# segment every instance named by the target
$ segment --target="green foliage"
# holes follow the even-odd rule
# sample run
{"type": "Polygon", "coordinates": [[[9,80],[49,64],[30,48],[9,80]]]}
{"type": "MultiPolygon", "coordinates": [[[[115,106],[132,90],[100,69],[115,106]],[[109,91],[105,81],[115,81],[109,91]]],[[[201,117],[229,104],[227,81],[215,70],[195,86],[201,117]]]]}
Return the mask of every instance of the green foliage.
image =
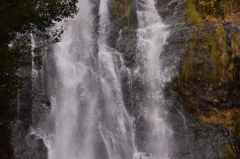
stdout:
{"type": "Polygon", "coordinates": [[[114,11],[115,15],[119,17],[120,19],[121,17],[122,28],[127,27],[133,25],[131,24],[133,20],[132,21],[133,17],[133,11],[131,5],[130,6],[129,0],[116,0],[116,2],[115,0],[113,4],[114,6],[114,11]]]}
{"type": "Polygon", "coordinates": [[[232,18],[235,16],[238,16],[238,14],[240,10],[240,1],[238,0],[187,0],[187,5],[186,10],[189,14],[189,19],[191,19],[193,25],[203,25],[204,21],[207,20],[214,21],[212,20],[220,19],[222,20],[232,18]]]}
{"type": "Polygon", "coordinates": [[[238,0],[218,0],[217,3],[222,7],[224,12],[225,12],[226,15],[235,14],[239,13],[240,9],[240,1],[238,0]]]}
{"type": "Polygon", "coordinates": [[[227,45],[227,39],[226,35],[227,35],[224,27],[222,23],[218,23],[214,26],[216,26],[216,30],[210,31],[211,39],[208,45],[211,52],[211,56],[214,68],[213,75],[215,79],[215,81],[219,81],[223,83],[229,83],[233,81],[239,72],[237,69],[237,65],[235,61],[233,59],[238,58],[239,54],[238,47],[240,38],[238,33],[233,34],[231,38],[232,39],[231,46],[227,45]]]}
{"type": "Polygon", "coordinates": [[[127,0],[117,0],[115,1],[114,2],[114,11],[116,15],[120,17],[123,16],[124,16],[124,14],[126,10],[127,4],[127,0]]]}
{"type": "Polygon", "coordinates": [[[199,13],[196,9],[195,0],[188,0],[186,7],[186,10],[189,15],[188,16],[188,20],[190,20],[192,25],[196,25],[203,26],[204,22],[202,19],[202,18],[199,13]]]}
{"type": "Polygon", "coordinates": [[[224,12],[223,9],[220,4],[219,0],[196,0],[196,4],[198,12],[200,13],[203,18],[204,18],[208,15],[210,15],[215,17],[222,18],[223,20],[224,16],[224,12]]]}
{"type": "Polygon", "coordinates": [[[221,20],[227,20],[235,24],[236,18],[234,20],[235,14],[240,13],[239,1],[235,0],[225,1],[227,0],[187,0],[186,6],[186,10],[188,14],[188,19],[191,23],[191,25],[195,25],[202,26],[210,22],[215,27],[215,31],[214,29],[210,31],[210,39],[205,43],[194,44],[196,42],[189,42],[189,51],[183,62],[181,78],[183,80],[190,82],[189,80],[199,76],[198,72],[199,69],[206,70],[203,64],[201,68],[199,58],[197,61],[192,57],[196,56],[195,49],[194,45],[198,46],[199,45],[208,47],[210,53],[209,55],[212,61],[213,71],[207,73],[205,78],[224,83],[229,83],[233,81],[240,73],[238,70],[239,64],[238,60],[240,56],[239,51],[239,47],[240,35],[238,32],[230,36],[232,37],[227,37],[227,33],[221,20]],[[231,45],[227,44],[227,38],[231,40],[231,45]],[[208,74],[212,74],[211,75],[210,79],[208,74]]]}
{"type": "MultiPolygon", "coordinates": [[[[237,104],[231,101],[239,98],[240,74],[240,34],[239,30],[235,32],[230,33],[227,24],[230,27],[237,28],[239,21],[239,16],[240,12],[239,1],[235,0],[188,0],[187,3],[186,10],[188,13],[188,20],[190,19],[192,25],[198,25],[203,29],[193,31],[191,39],[188,43],[188,51],[183,60],[181,71],[176,81],[172,84],[172,88],[177,92],[181,101],[186,107],[186,109],[201,121],[218,124],[230,129],[239,140],[240,136],[240,122],[239,113],[240,111],[237,104]],[[209,32],[209,36],[200,36],[201,32],[206,33],[207,30],[209,32]],[[207,92],[206,96],[203,92],[207,92]]],[[[235,149],[227,145],[226,150],[232,154],[233,158],[235,158],[236,153],[235,149]]]]}
{"type": "MultiPolygon", "coordinates": [[[[17,115],[16,100],[18,90],[22,88],[22,83],[20,78],[16,74],[18,68],[25,66],[29,67],[30,63],[26,63],[26,58],[31,58],[31,52],[40,53],[47,46],[52,43],[58,42],[63,31],[63,28],[55,28],[56,23],[65,18],[72,17],[77,13],[77,5],[76,7],[77,0],[1,0],[0,3],[0,64],[0,131],[5,133],[10,139],[11,131],[11,123],[14,122],[17,115]],[[32,34],[41,41],[38,47],[33,49],[31,45],[32,34]]],[[[37,62],[41,65],[41,58],[38,53],[35,60],[37,62]]],[[[50,106],[48,102],[46,105],[50,106]]]]}
{"type": "Polygon", "coordinates": [[[27,33],[34,32],[38,30],[43,33],[47,32],[49,28],[54,26],[56,22],[61,21],[61,19],[68,17],[72,17],[77,11],[76,4],[77,0],[69,0],[71,1],[63,0],[10,0],[12,1],[6,0],[1,0],[0,5],[1,6],[0,11],[0,40],[6,42],[4,41],[9,41],[14,39],[17,32],[22,33],[27,33]]]}

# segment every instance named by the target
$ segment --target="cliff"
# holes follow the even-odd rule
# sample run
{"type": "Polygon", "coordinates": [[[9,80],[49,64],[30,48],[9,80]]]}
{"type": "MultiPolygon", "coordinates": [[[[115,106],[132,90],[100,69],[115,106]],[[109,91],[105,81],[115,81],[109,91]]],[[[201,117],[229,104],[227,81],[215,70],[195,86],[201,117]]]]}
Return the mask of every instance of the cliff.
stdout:
{"type": "Polygon", "coordinates": [[[187,14],[186,18],[187,26],[192,27],[189,31],[189,37],[185,44],[180,44],[182,48],[186,50],[180,67],[180,71],[178,76],[172,84],[172,88],[176,91],[181,101],[186,107],[189,112],[200,121],[210,123],[218,124],[231,130],[237,139],[240,139],[239,128],[240,120],[239,115],[240,111],[239,107],[240,101],[239,78],[240,80],[240,56],[239,52],[240,40],[240,32],[239,28],[240,20],[238,16],[240,14],[239,1],[224,1],[190,0],[187,1],[185,10],[187,14]]]}
{"type": "MultiPolygon", "coordinates": [[[[171,85],[172,90],[176,92],[180,101],[191,115],[199,121],[208,123],[217,124],[216,127],[223,126],[232,132],[237,139],[239,139],[239,101],[240,103],[239,80],[240,75],[239,50],[240,43],[239,34],[239,25],[240,20],[238,16],[239,14],[239,1],[226,1],[220,0],[216,1],[202,0],[189,0],[187,1],[182,1],[184,8],[183,7],[184,26],[181,22],[179,27],[175,25],[176,30],[181,30],[174,33],[172,40],[170,37],[170,43],[177,43],[182,57],[179,67],[179,73],[171,85]]],[[[239,146],[238,140],[234,140],[236,145],[232,147],[232,155],[227,157],[219,156],[219,158],[238,158],[237,154],[237,150],[239,146]]]]}
{"type": "MultiPolygon", "coordinates": [[[[176,68],[172,70],[172,74],[177,74],[175,79],[165,89],[165,96],[169,103],[168,107],[169,115],[169,123],[174,131],[172,156],[180,158],[234,158],[239,158],[238,145],[239,118],[239,53],[238,49],[239,45],[238,8],[237,1],[226,2],[222,1],[175,0],[171,1],[165,0],[166,1],[158,0],[156,6],[165,23],[169,25],[171,33],[161,58],[164,58],[163,68],[174,64],[176,68]]],[[[134,1],[118,0],[113,3],[121,5],[114,5],[114,14],[121,19],[116,20],[123,30],[117,48],[122,53],[129,68],[134,70],[135,64],[136,52],[135,48],[136,40],[136,26],[137,26],[134,1]]],[[[131,105],[132,100],[136,103],[142,103],[134,97],[141,95],[142,87],[141,80],[136,78],[132,81],[131,86],[126,84],[123,88],[125,102],[130,112],[136,117],[138,142],[140,149],[144,150],[144,141],[143,137],[144,131],[144,119],[140,117],[136,107],[131,105]],[[128,92],[130,88],[135,93],[128,92]]],[[[128,81],[127,74],[121,82],[128,81]]]]}
{"type": "Polygon", "coordinates": [[[176,91],[189,110],[195,117],[201,121],[219,124],[231,130],[239,140],[240,137],[239,130],[239,120],[240,89],[239,77],[240,79],[240,55],[239,51],[240,41],[240,32],[239,28],[240,20],[238,16],[240,14],[239,1],[230,1],[226,2],[222,1],[187,1],[185,10],[189,13],[187,18],[188,22],[188,25],[194,25],[195,29],[190,32],[191,36],[187,43],[187,51],[183,59],[178,77],[172,86],[176,91]]]}
{"type": "MultiPolygon", "coordinates": [[[[173,134],[171,138],[171,154],[172,158],[183,159],[192,158],[196,159],[211,158],[217,159],[222,158],[234,159],[239,158],[238,149],[239,127],[239,76],[239,40],[238,13],[237,2],[233,1],[227,2],[222,1],[192,0],[157,0],[156,6],[159,14],[168,26],[170,31],[170,35],[165,46],[163,52],[159,58],[164,58],[163,67],[175,66],[169,73],[174,77],[172,83],[167,84],[163,91],[166,101],[166,109],[168,113],[168,125],[173,130],[173,134]]],[[[122,53],[126,67],[129,71],[121,71],[121,80],[124,103],[128,111],[135,120],[136,130],[136,140],[139,151],[146,151],[145,139],[146,121],[139,108],[144,100],[144,83],[138,75],[129,82],[130,78],[129,73],[138,67],[135,61],[137,57],[136,44],[137,43],[136,30],[138,25],[135,0],[115,0],[110,2],[110,19],[113,26],[108,37],[108,45],[122,53]]],[[[29,126],[32,122],[32,102],[36,103],[45,98],[40,96],[37,101],[31,96],[32,88],[31,72],[27,66],[19,70],[19,75],[24,77],[26,85],[19,93],[20,107],[20,121],[16,127],[15,148],[16,153],[14,157],[24,159],[33,157],[40,158],[47,158],[47,151],[42,140],[33,135],[29,134],[29,126]],[[19,140],[26,137],[26,141],[19,140]]],[[[97,10],[99,1],[94,0],[96,16],[94,20],[98,21],[97,10]]],[[[44,67],[44,71],[51,71],[50,67],[48,70],[44,67]]],[[[51,53],[47,60],[51,61],[51,53]]],[[[144,4],[144,0],[140,1],[144,4]]]]}

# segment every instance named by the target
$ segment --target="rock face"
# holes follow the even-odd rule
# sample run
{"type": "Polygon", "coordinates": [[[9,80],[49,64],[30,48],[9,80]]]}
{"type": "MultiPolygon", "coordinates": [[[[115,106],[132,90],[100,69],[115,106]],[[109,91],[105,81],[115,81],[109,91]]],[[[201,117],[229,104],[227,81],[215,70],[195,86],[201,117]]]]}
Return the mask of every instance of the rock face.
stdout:
{"type": "Polygon", "coordinates": [[[212,158],[216,159],[221,158],[238,158],[236,152],[237,151],[236,142],[237,142],[232,133],[227,129],[218,125],[208,124],[210,123],[204,123],[197,121],[194,117],[190,115],[179,101],[178,97],[170,90],[166,90],[166,97],[172,102],[169,102],[169,119],[171,127],[174,130],[173,145],[172,144],[173,149],[172,151],[174,158],[183,158],[181,159],[190,158],[198,159],[205,158],[212,158]]]}
{"type": "Polygon", "coordinates": [[[41,78],[37,78],[38,73],[40,73],[41,67],[35,66],[32,69],[32,59],[31,54],[27,54],[29,55],[23,60],[23,67],[19,68],[17,73],[20,78],[23,82],[24,86],[20,91],[19,89],[18,98],[18,108],[19,114],[18,119],[15,124],[13,128],[13,136],[12,143],[14,146],[14,157],[17,159],[43,159],[47,158],[47,149],[42,139],[35,135],[31,133],[31,128],[34,127],[36,117],[34,114],[34,107],[43,105],[44,102],[46,102],[46,98],[41,93],[45,90],[36,89],[36,87],[43,88],[42,85],[41,78]],[[34,92],[33,90],[34,87],[34,92]]]}
{"type": "MultiPolygon", "coordinates": [[[[233,134],[227,128],[214,124],[200,122],[193,116],[189,113],[187,107],[183,106],[181,94],[178,91],[178,97],[169,87],[176,83],[174,80],[173,84],[169,84],[165,89],[165,99],[167,99],[168,107],[167,105],[168,113],[169,125],[171,125],[171,129],[174,130],[172,149],[171,151],[173,158],[180,158],[184,159],[189,158],[199,159],[206,158],[239,158],[237,141],[233,134]]],[[[163,53],[163,57],[159,57],[165,59],[163,65],[165,67],[175,64],[180,71],[181,69],[184,58],[188,53],[191,48],[191,42],[196,41],[203,41],[206,39],[210,39],[211,33],[210,35],[211,30],[214,30],[214,26],[209,24],[204,26],[191,25],[188,19],[188,14],[185,10],[188,1],[175,0],[171,1],[166,1],[158,0],[156,6],[160,15],[161,15],[166,24],[168,24],[171,31],[170,37],[168,39],[168,45],[166,45],[163,53]]],[[[123,91],[124,99],[129,111],[136,118],[136,136],[139,149],[140,150],[144,151],[144,130],[147,129],[145,125],[144,117],[139,116],[140,112],[136,105],[141,105],[141,99],[144,100],[144,88],[140,78],[132,78],[130,84],[126,83],[131,78],[127,72],[122,74],[123,91]],[[131,103],[135,103],[134,107],[131,103]]],[[[118,41],[117,48],[123,55],[125,63],[130,70],[137,66],[135,65],[136,51],[136,27],[128,26],[122,29],[120,40],[118,41]]],[[[201,57],[207,62],[207,67],[213,68],[211,58],[207,55],[201,57]]],[[[204,50],[210,52],[202,45],[197,46],[199,50],[204,50]]],[[[201,100],[202,96],[195,94],[195,100],[201,100]]],[[[202,92],[205,97],[209,97],[207,93],[202,92]]],[[[176,92],[175,87],[173,87],[176,92]]]]}
{"type": "MultiPolygon", "coordinates": [[[[227,89],[223,87],[211,92],[205,90],[209,88],[210,82],[208,83],[204,80],[201,74],[198,74],[196,80],[189,85],[193,88],[197,85],[199,86],[193,91],[189,91],[189,89],[180,89],[182,88],[175,89],[174,84],[181,87],[181,83],[179,77],[171,84],[173,89],[179,94],[177,98],[169,88],[166,89],[166,99],[172,99],[169,101],[176,101],[175,103],[169,102],[171,106],[169,108],[169,119],[175,134],[177,149],[175,156],[179,156],[179,158],[239,158],[238,141],[230,131],[230,130],[219,125],[198,122],[195,117],[189,115],[185,110],[189,111],[189,106],[191,109],[191,102],[197,105],[201,111],[205,112],[219,104],[219,109],[224,109],[220,105],[230,105],[234,102],[239,101],[237,96],[231,96],[231,100],[228,100],[229,92],[225,93],[227,89]],[[185,124],[184,128],[179,121],[183,120],[185,124]],[[217,98],[214,102],[214,95],[221,98],[217,98]],[[184,108],[180,103],[185,104],[184,108]],[[184,101],[186,98],[191,100],[184,101]],[[186,109],[186,105],[188,105],[188,109],[186,109]],[[231,101],[231,104],[226,104],[231,101]],[[206,89],[202,89],[204,86],[206,89]],[[205,100],[203,105],[203,99],[205,100]]],[[[203,59],[205,68],[205,70],[213,69],[214,65],[211,56],[208,54],[213,50],[206,48],[206,43],[210,43],[208,39],[211,39],[211,31],[217,30],[215,25],[211,24],[206,24],[203,26],[193,25],[189,20],[189,15],[185,9],[189,1],[173,1],[164,4],[163,0],[158,2],[162,6],[160,10],[165,6],[164,12],[159,12],[159,14],[163,16],[167,24],[170,24],[172,33],[168,40],[169,43],[166,47],[164,53],[172,57],[171,65],[175,60],[179,66],[181,77],[182,69],[185,65],[184,61],[185,57],[194,52],[194,60],[199,61],[203,59]],[[192,49],[192,45],[194,42],[194,49],[192,49]],[[179,58],[181,62],[179,63],[179,58]]],[[[236,26],[226,26],[226,23],[223,23],[226,31],[226,37],[231,37],[230,34],[234,35],[238,30],[236,26]]],[[[205,120],[207,122],[217,123],[209,120],[205,120]]],[[[199,70],[195,68],[196,74],[197,74],[199,70]]],[[[190,67],[195,67],[192,64],[190,67]]],[[[207,74],[206,70],[204,74],[207,74]]],[[[238,103],[234,104],[238,106],[238,103]]],[[[202,72],[204,72],[203,68],[202,72]]]]}
{"type": "MultiPolygon", "coordinates": [[[[205,105],[209,104],[215,107],[219,100],[225,101],[225,103],[230,103],[230,101],[238,105],[239,100],[236,100],[235,96],[228,92],[226,95],[221,97],[221,99],[212,97],[218,93],[225,94],[220,92],[225,90],[221,89],[212,94],[207,94],[203,89],[199,89],[199,93],[192,93],[185,89],[178,91],[176,84],[179,81],[176,79],[173,84],[169,83],[164,90],[164,94],[167,104],[166,108],[168,112],[168,119],[170,127],[174,131],[171,141],[171,158],[182,159],[202,159],[209,158],[213,159],[224,158],[239,158],[237,141],[231,132],[226,128],[219,125],[201,122],[189,113],[189,108],[182,105],[187,103],[190,104],[194,102],[198,103],[205,102],[205,104],[199,104],[199,109],[204,112],[207,117],[210,107],[205,105]],[[186,96],[193,99],[192,101],[186,100],[181,100],[186,96]],[[177,93],[173,91],[171,85],[177,93]]],[[[111,19],[113,27],[108,42],[110,46],[122,53],[127,69],[121,73],[121,81],[124,101],[129,113],[135,118],[137,144],[140,151],[145,151],[144,139],[144,135],[146,128],[144,117],[140,115],[139,108],[144,98],[144,87],[140,77],[131,78],[131,72],[136,66],[136,32],[137,24],[135,0],[116,0],[111,2],[111,19]],[[119,5],[126,5],[126,1],[128,6],[118,8],[119,5]],[[127,12],[131,14],[126,14],[127,8],[132,8],[127,12]]],[[[186,1],[180,0],[157,0],[156,6],[165,23],[169,25],[171,32],[164,50],[163,55],[166,60],[164,60],[163,67],[175,65],[177,69],[181,70],[184,62],[184,57],[188,54],[191,49],[191,44],[195,41],[201,41],[205,39],[209,40],[211,37],[210,31],[214,29],[214,25],[209,25],[201,26],[191,25],[188,19],[188,14],[185,10],[186,6],[186,1]]],[[[34,135],[29,134],[29,126],[32,122],[32,108],[33,104],[32,91],[32,80],[30,68],[22,68],[19,74],[26,79],[24,89],[20,91],[20,112],[19,121],[16,125],[15,130],[17,135],[14,142],[17,159],[29,159],[36,158],[43,159],[47,158],[47,149],[44,144],[43,140],[34,135]],[[22,138],[27,138],[23,142],[22,138]]],[[[231,35],[239,29],[227,23],[226,22],[225,27],[227,31],[228,43],[231,43],[231,35]]],[[[209,69],[213,68],[212,62],[208,54],[200,57],[204,58],[209,69]]],[[[205,45],[197,45],[196,50],[211,52],[205,45]]],[[[45,100],[44,95],[40,98],[45,100]]],[[[227,107],[232,107],[232,105],[227,105],[227,107]]],[[[199,86],[202,83],[200,79],[199,86]]],[[[93,3],[99,2],[94,0],[93,3]]],[[[197,55],[195,59],[199,58],[197,55]]]]}
{"type": "MultiPolygon", "coordinates": [[[[228,3],[218,4],[213,4],[216,10],[214,14],[211,12],[214,10],[206,11],[207,6],[204,6],[205,11],[196,10],[202,7],[197,1],[186,1],[185,5],[186,7],[185,11],[188,15],[185,15],[185,28],[188,28],[186,32],[181,32],[182,37],[186,37],[180,40],[184,45],[180,44],[183,51],[185,52],[180,67],[179,75],[171,85],[173,89],[178,95],[180,100],[189,112],[200,121],[218,124],[232,131],[235,137],[239,138],[239,100],[240,102],[239,93],[239,53],[238,49],[239,43],[239,19],[234,16],[240,11],[233,8],[230,12],[231,5],[230,7],[228,3]],[[196,17],[194,18],[190,15],[194,13],[196,17]],[[220,11],[224,9],[224,16],[220,11]]],[[[237,144],[235,150],[239,147],[238,140],[234,142],[237,144]]],[[[179,39],[177,34],[173,33],[175,39],[179,39]]],[[[238,3],[236,0],[232,3],[238,3]]]]}

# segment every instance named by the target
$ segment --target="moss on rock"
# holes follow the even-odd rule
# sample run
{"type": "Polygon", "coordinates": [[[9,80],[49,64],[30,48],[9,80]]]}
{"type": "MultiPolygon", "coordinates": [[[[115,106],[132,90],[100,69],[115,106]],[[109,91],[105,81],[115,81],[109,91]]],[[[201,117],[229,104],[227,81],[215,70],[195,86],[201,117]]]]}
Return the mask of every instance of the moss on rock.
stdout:
{"type": "Polygon", "coordinates": [[[122,28],[129,27],[133,25],[133,13],[134,15],[132,7],[130,0],[116,0],[116,2],[115,0],[113,4],[114,6],[114,12],[116,16],[120,18],[122,26],[122,28]]]}
{"type": "MultiPolygon", "coordinates": [[[[199,120],[205,122],[218,124],[227,128],[232,131],[235,136],[240,140],[240,59],[240,27],[236,24],[240,24],[240,18],[233,16],[240,13],[239,6],[233,6],[233,4],[238,4],[238,1],[234,0],[230,2],[226,2],[222,0],[187,0],[185,10],[188,14],[187,21],[190,26],[194,26],[199,29],[193,29],[191,37],[188,42],[187,52],[183,59],[179,75],[172,84],[172,89],[176,91],[182,103],[186,106],[187,110],[199,120]],[[232,7],[232,11],[228,9],[232,7]],[[207,34],[209,36],[203,36],[207,34]]],[[[236,149],[229,149],[229,145],[226,145],[226,150],[232,154],[232,158],[236,157],[236,149]]]]}

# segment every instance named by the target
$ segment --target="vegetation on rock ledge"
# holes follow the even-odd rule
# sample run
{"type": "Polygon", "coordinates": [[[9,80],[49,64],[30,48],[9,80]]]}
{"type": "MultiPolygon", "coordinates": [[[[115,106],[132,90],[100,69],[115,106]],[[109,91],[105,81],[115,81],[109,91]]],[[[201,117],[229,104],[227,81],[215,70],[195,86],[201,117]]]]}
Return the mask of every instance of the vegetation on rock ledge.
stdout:
{"type": "Polygon", "coordinates": [[[186,0],[186,10],[188,15],[186,20],[190,26],[195,25],[197,29],[192,29],[192,36],[188,43],[188,50],[183,60],[181,70],[177,79],[172,84],[172,88],[177,92],[183,103],[191,113],[201,121],[218,124],[226,127],[233,132],[238,139],[240,139],[240,26],[240,18],[236,15],[240,15],[240,2],[237,0],[186,0]]]}
{"type": "Polygon", "coordinates": [[[131,4],[130,6],[131,0],[117,0],[115,1],[114,2],[114,12],[116,16],[120,18],[122,26],[122,28],[129,27],[127,26],[132,26],[133,24],[133,10],[131,4]]]}

